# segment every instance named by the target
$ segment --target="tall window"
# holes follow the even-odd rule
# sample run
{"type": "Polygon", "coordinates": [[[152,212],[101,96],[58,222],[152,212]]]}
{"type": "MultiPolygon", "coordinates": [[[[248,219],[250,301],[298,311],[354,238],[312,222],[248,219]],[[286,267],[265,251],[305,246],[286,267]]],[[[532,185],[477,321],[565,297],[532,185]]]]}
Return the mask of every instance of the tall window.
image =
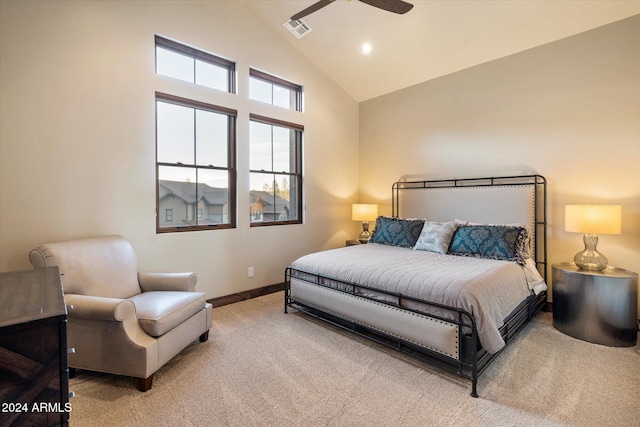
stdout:
{"type": "Polygon", "coordinates": [[[260,71],[254,69],[250,69],[250,97],[251,99],[296,111],[302,111],[302,86],[287,81],[260,71]]]}
{"type": "Polygon", "coordinates": [[[235,149],[235,122],[237,114],[235,110],[160,93],[156,93],[157,208],[157,212],[167,212],[165,216],[157,215],[157,232],[185,231],[235,227],[235,196],[236,192],[235,149]]]}
{"type": "MultiPolygon", "coordinates": [[[[157,203],[156,228],[157,232],[204,230],[236,227],[236,172],[235,168],[236,122],[237,111],[231,109],[163,93],[156,93],[156,181],[157,203]]],[[[155,65],[157,74],[193,83],[201,99],[209,93],[207,87],[235,94],[235,63],[223,58],[160,36],[155,36],[155,65]]]]}
{"type": "Polygon", "coordinates": [[[303,126],[252,114],[250,120],[250,214],[251,226],[283,224],[294,224],[302,222],[302,140],[303,126]]]}
{"type": "Polygon", "coordinates": [[[156,73],[211,88],[228,92],[235,93],[235,63],[226,59],[208,53],[173,41],[156,35],[155,39],[156,51],[156,73]]]}

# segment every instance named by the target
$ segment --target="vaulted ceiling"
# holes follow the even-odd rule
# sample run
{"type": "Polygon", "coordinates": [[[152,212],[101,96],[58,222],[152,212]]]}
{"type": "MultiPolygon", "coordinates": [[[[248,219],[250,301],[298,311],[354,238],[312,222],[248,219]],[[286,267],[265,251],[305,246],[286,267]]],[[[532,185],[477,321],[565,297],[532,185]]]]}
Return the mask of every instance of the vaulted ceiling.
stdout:
{"type": "Polygon", "coordinates": [[[282,25],[293,15],[316,2],[316,0],[241,0],[304,55],[326,73],[357,101],[364,101],[399,89],[538,46],[626,18],[640,13],[640,0],[405,0],[415,6],[405,15],[394,14],[371,6],[356,0],[338,0],[302,19],[312,30],[299,39],[282,25]],[[366,56],[359,51],[363,43],[371,43],[372,51],[366,56]]]}

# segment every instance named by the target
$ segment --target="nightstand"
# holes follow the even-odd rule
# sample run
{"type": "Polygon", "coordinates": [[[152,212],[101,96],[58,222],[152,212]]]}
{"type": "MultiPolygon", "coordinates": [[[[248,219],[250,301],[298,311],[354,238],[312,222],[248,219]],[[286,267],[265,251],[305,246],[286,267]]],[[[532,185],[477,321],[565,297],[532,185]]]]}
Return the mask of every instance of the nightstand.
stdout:
{"type": "Polygon", "coordinates": [[[610,266],[601,271],[591,271],[579,269],[574,263],[552,264],[553,325],[556,329],[575,338],[598,344],[617,347],[629,347],[637,344],[638,273],[610,266]]]}

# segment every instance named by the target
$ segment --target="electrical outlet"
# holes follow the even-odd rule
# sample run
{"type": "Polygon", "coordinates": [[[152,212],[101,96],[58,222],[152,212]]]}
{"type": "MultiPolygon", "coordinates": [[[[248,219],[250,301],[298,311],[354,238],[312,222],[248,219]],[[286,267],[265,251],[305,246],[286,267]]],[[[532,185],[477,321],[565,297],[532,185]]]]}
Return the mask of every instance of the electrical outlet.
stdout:
{"type": "Polygon", "coordinates": [[[248,277],[254,277],[254,267],[249,267],[248,270],[248,277]]]}

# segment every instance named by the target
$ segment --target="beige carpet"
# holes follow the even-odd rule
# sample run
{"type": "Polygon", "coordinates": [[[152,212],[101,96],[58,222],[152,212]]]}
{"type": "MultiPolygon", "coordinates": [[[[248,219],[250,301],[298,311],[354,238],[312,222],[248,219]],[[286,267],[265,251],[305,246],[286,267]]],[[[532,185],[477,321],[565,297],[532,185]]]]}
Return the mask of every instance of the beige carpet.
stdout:
{"type": "Polygon", "coordinates": [[[138,392],[132,379],[82,371],[69,383],[76,396],[72,399],[71,426],[437,426],[640,426],[640,354],[633,348],[612,348],[586,343],[564,335],[553,328],[550,313],[542,313],[529,325],[510,347],[500,355],[479,379],[479,399],[470,398],[470,382],[439,370],[298,313],[283,314],[283,296],[279,293],[215,309],[209,342],[193,344],[156,373],[152,389],[145,393],[138,392]]]}

